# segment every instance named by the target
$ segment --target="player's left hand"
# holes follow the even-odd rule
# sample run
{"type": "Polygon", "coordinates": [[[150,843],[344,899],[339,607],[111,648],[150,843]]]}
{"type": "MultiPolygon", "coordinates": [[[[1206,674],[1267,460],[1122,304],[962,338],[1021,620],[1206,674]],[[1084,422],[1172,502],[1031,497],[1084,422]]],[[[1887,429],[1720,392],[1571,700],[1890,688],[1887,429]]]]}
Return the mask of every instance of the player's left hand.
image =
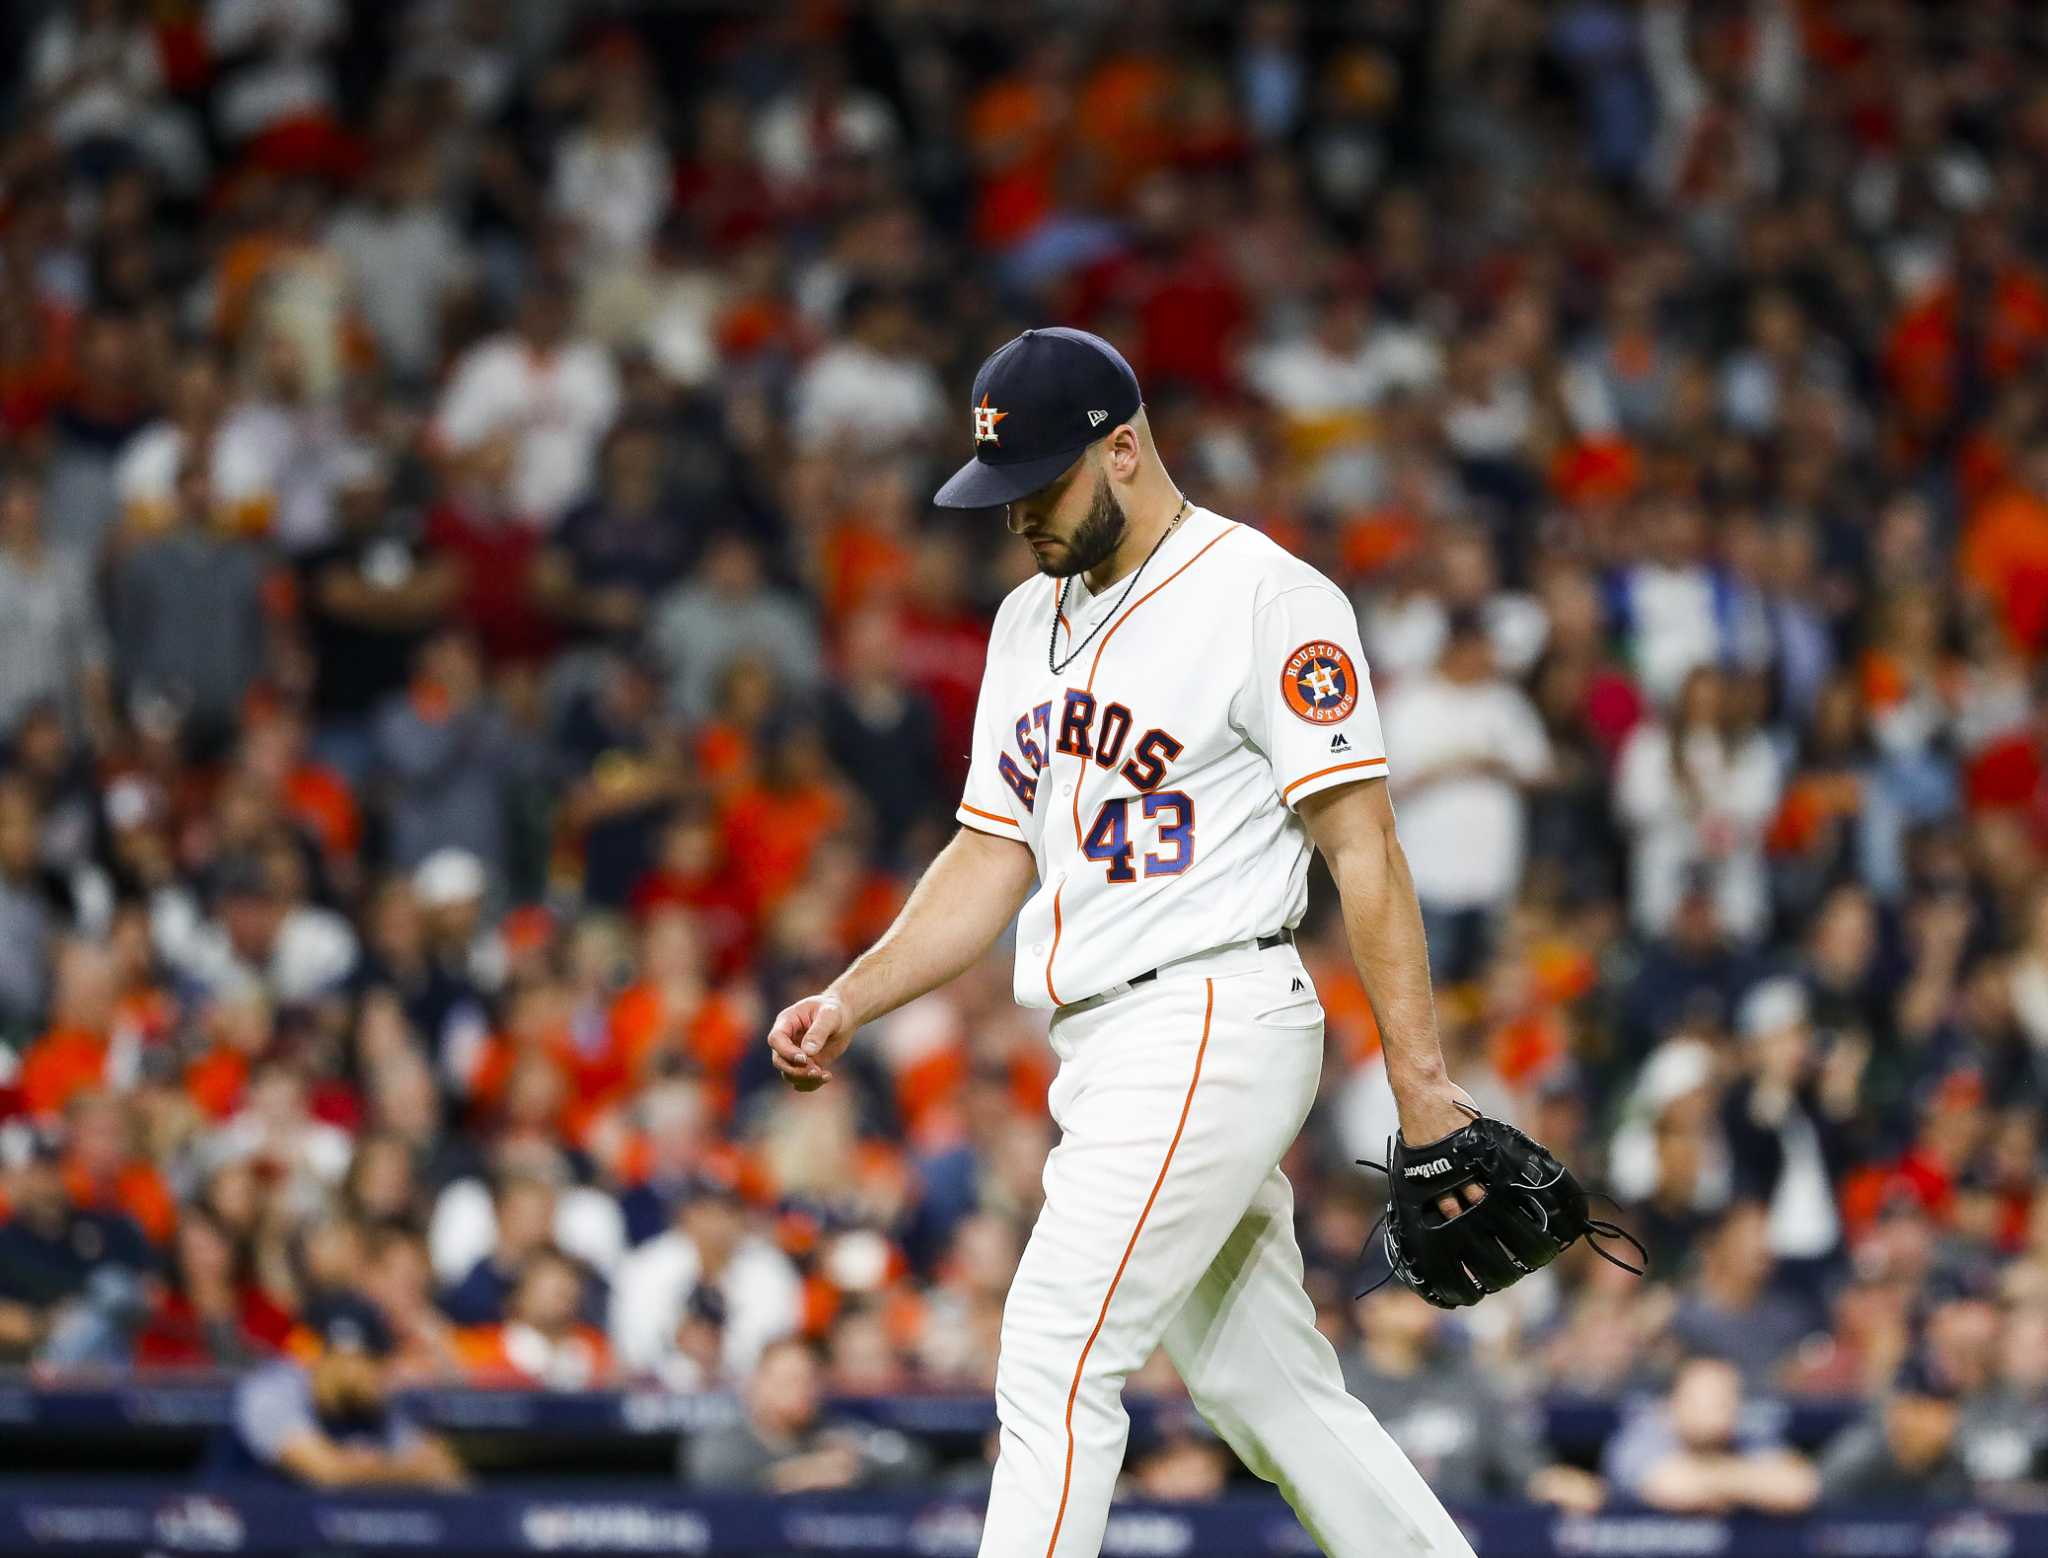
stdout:
{"type": "Polygon", "coordinates": [[[1643,1270],[1610,1254],[1598,1241],[1611,1236],[1628,1242],[1642,1259],[1642,1246],[1619,1227],[1589,1216],[1587,1193],[1570,1171],[1542,1146],[1504,1122],[1485,1117],[1474,1107],[1459,1130],[1413,1145],[1404,1130],[1392,1141],[1388,1163],[1376,1166],[1388,1175],[1389,1205],[1381,1224],[1390,1279],[1397,1279],[1438,1308],[1470,1305],[1550,1263],[1576,1239],[1587,1237],[1596,1254],[1639,1275],[1643,1270]]]}
{"type": "Polygon", "coordinates": [[[1474,1105],[1462,1089],[1447,1084],[1429,1095],[1405,1097],[1397,1102],[1402,1139],[1417,1148],[1442,1140],[1469,1124],[1474,1105]]]}
{"type": "MultiPolygon", "coordinates": [[[[1444,1140],[1465,1126],[1476,1108],[1468,1093],[1453,1084],[1446,1084],[1439,1092],[1424,1096],[1410,1096],[1398,1102],[1402,1140],[1418,1147],[1444,1140]]],[[[1439,1198],[1438,1207],[1447,1220],[1456,1217],[1464,1206],[1475,1205],[1485,1197],[1483,1185],[1468,1183],[1455,1192],[1439,1198]]]]}
{"type": "Polygon", "coordinates": [[[855,1026],[840,995],[829,990],[794,1003],[779,1013],[767,1037],[774,1065],[788,1083],[799,1091],[813,1091],[831,1079],[830,1065],[850,1044],[855,1026]]]}

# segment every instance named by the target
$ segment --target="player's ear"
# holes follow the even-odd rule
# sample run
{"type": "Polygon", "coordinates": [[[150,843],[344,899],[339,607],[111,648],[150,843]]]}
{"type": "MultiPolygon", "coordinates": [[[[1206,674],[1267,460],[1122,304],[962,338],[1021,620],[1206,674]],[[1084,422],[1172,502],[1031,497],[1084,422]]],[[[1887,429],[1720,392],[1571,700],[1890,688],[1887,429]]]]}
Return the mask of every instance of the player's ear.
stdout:
{"type": "Polygon", "coordinates": [[[1144,441],[1134,423],[1123,423],[1103,439],[1103,456],[1104,468],[1112,480],[1127,482],[1135,477],[1140,467],[1144,441]]]}

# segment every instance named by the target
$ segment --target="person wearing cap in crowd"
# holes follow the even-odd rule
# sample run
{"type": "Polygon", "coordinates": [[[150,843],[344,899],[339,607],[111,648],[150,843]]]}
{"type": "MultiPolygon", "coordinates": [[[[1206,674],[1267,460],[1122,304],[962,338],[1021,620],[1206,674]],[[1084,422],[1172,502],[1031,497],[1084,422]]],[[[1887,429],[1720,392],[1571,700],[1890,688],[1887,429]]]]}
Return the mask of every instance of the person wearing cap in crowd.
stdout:
{"type": "Polygon", "coordinates": [[[454,1490],[467,1484],[466,1472],[445,1439],[421,1429],[390,1394],[389,1367],[394,1339],[377,1306],[356,1294],[338,1291],[310,1304],[292,1341],[295,1355],[240,1376],[234,1391],[229,1426],[215,1444],[213,1470],[224,1477],[278,1479],[321,1488],[404,1486],[454,1490]]]}
{"type": "Polygon", "coordinates": [[[1814,1291],[1840,1249],[1843,1231],[1832,1186],[1846,1164],[1858,1106],[1858,1084],[1867,1047],[1857,1038],[1839,1034],[1820,1044],[1813,1031],[1809,991],[1797,979],[1781,976],[1758,982],[1743,999],[1736,1014],[1748,1075],[1726,1091],[1721,1119],[1738,1196],[1758,1201],[1768,1208],[1768,1244],[1784,1275],[1814,1291]]]}
{"type": "Polygon", "coordinates": [[[1908,1358],[1899,1370],[1885,1399],[1836,1435],[1825,1448],[1819,1462],[1821,1499],[1831,1502],[1912,1499],[1955,1501],[1971,1495],[1971,1479],[1959,1451],[1958,1431],[1961,1423],[1961,1393],[1928,1355],[1921,1351],[1908,1358]]]}
{"type": "Polygon", "coordinates": [[[436,850],[418,864],[412,875],[413,892],[420,911],[428,956],[449,974],[488,995],[496,993],[505,979],[504,948],[485,930],[485,910],[492,882],[486,864],[471,851],[451,846],[436,850]]]}
{"type": "Polygon", "coordinates": [[[723,1328],[723,1370],[732,1379],[747,1377],[768,1343],[797,1331],[801,1318],[802,1284],[794,1265],[774,1243],[749,1229],[737,1170],[722,1159],[711,1159],[695,1174],[676,1205],[672,1228],[628,1253],[614,1274],[609,1330],[623,1368],[633,1372],[661,1369],[677,1346],[678,1328],[693,1295],[700,1288],[712,1288],[721,1295],[727,1320],[723,1328]]]}

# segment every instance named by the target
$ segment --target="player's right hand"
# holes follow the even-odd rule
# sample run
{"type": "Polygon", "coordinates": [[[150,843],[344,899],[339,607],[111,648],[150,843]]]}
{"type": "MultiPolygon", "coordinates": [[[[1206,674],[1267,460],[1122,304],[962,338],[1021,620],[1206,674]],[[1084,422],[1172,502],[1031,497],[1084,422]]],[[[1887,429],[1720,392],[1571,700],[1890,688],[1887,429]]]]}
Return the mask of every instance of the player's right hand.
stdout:
{"type": "Polygon", "coordinates": [[[828,991],[803,998],[781,1011],[767,1035],[773,1063],[785,1080],[799,1091],[812,1091],[832,1079],[829,1065],[843,1053],[853,1037],[854,1025],[840,995],[828,991]]]}

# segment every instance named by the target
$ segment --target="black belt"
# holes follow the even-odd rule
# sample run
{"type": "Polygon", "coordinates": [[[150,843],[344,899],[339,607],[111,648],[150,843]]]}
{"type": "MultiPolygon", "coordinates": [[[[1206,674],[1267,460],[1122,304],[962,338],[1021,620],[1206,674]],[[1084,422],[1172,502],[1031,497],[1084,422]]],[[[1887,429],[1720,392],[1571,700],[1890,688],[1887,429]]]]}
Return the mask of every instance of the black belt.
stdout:
{"type": "MultiPolygon", "coordinates": [[[[1288,929],[1257,938],[1256,947],[1260,950],[1266,950],[1293,942],[1293,932],[1288,929]]],[[[1128,984],[1133,987],[1155,979],[1159,972],[1158,967],[1129,979],[1128,984]]]]}

